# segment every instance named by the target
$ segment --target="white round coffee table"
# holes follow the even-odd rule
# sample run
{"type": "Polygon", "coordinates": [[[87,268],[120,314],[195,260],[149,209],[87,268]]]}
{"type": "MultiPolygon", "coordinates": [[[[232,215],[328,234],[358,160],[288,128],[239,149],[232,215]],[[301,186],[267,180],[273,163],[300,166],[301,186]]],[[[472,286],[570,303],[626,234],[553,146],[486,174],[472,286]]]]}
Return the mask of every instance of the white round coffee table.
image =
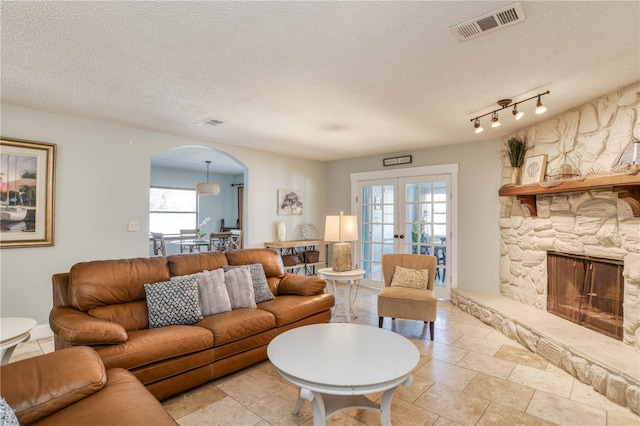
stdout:
{"type": "Polygon", "coordinates": [[[414,344],[404,337],[390,331],[367,325],[340,323],[327,323],[300,327],[288,331],[274,338],[268,346],[268,357],[276,369],[286,380],[300,387],[300,394],[293,413],[297,413],[305,399],[312,402],[314,417],[314,425],[324,425],[326,418],[337,412],[348,409],[369,409],[380,411],[381,425],[390,425],[390,410],[393,393],[399,385],[409,386],[412,381],[412,372],[421,357],[414,344]],[[363,395],[384,391],[381,403],[377,404],[363,395]]]}
{"type": "Polygon", "coordinates": [[[37,322],[33,319],[29,318],[15,317],[7,317],[5,318],[0,318],[0,352],[1,356],[0,360],[0,364],[4,364],[8,363],[15,348],[18,344],[29,339],[31,329],[36,326],[37,322]]]}

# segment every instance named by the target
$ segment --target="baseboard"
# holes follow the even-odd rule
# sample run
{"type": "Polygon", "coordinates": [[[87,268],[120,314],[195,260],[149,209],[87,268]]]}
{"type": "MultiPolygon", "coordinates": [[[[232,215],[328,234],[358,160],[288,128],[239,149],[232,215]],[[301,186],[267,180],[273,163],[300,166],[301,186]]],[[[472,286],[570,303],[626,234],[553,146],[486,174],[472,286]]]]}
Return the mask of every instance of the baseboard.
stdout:
{"type": "Polygon", "coordinates": [[[29,340],[35,340],[49,337],[53,337],[53,333],[48,324],[39,324],[41,325],[36,325],[30,332],[30,336],[29,340]]]}

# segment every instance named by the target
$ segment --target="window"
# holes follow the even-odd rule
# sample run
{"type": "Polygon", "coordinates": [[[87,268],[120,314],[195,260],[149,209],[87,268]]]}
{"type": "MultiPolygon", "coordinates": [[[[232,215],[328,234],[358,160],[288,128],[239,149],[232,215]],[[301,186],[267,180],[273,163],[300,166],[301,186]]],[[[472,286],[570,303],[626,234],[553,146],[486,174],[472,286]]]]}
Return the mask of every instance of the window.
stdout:
{"type": "Polygon", "coordinates": [[[195,189],[180,189],[172,188],[150,187],[150,214],[149,223],[151,232],[161,232],[166,235],[169,234],[179,234],[179,229],[192,229],[197,227],[197,198],[195,189]]]}

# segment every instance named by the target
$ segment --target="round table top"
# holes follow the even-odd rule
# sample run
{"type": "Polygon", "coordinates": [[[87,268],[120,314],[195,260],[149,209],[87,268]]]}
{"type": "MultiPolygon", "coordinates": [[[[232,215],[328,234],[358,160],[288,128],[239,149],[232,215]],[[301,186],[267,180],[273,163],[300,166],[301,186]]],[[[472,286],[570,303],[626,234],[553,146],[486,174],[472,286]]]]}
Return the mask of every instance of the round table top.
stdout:
{"type": "Polygon", "coordinates": [[[0,318],[0,343],[4,344],[4,343],[12,340],[19,336],[29,332],[37,324],[36,320],[30,318],[16,317],[7,317],[3,318],[0,318]]]}
{"type": "Polygon", "coordinates": [[[305,382],[325,387],[363,387],[391,382],[410,374],[420,360],[419,352],[414,344],[404,337],[388,330],[366,325],[343,323],[325,323],[299,327],[288,331],[274,338],[268,346],[268,357],[276,368],[287,375],[305,382]]]}
{"type": "Polygon", "coordinates": [[[331,268],[322,268],[317,271],[318,275],[322,277],[330,278],[335,277],[344,279],[345,278],[361,278],[365,275],[366,271],[362,269],[354,269],[346,271],[339,272],[335,271],[331,268]]]}

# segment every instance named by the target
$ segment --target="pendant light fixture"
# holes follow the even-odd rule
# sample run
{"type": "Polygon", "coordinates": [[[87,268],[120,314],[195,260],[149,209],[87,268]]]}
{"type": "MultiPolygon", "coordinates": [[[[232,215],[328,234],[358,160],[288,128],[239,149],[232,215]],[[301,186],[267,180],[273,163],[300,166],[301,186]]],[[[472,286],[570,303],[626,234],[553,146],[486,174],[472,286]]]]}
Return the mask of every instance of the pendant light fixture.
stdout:
{"type": "Polygon", "coordinates": [[[211,162],[210,160],[205,161],[207,168],[206,183],[198,183],[196,186],[196,191],[197,195],[210,195],[217,196],[220,192],[220,186],[216,183],[209,183],[209,166],[211,162]]]}
{"type": "Polygon", "coordinates": [[[480,118],[491,115],[491,127],[495,128],[500,126],[500,121],[497,113],[507,108],[513,107],[512,113],[516,121],[519,120],[525,115],[523,111],[518,110],[518,104],[521,104],[530,100],[537,99],[535,114],[542,114],[547,110],[541,101],[541,97],[550,93],[548,90],[546,92],[538,94],[532,97],[514,103],[511,99],[502,99],[497,102],[500,108],[482,115],[472,118],[471,121],[473,125],[475,133],[479,133],[483,131],[483,129],[480,123],[480,118]]]}

